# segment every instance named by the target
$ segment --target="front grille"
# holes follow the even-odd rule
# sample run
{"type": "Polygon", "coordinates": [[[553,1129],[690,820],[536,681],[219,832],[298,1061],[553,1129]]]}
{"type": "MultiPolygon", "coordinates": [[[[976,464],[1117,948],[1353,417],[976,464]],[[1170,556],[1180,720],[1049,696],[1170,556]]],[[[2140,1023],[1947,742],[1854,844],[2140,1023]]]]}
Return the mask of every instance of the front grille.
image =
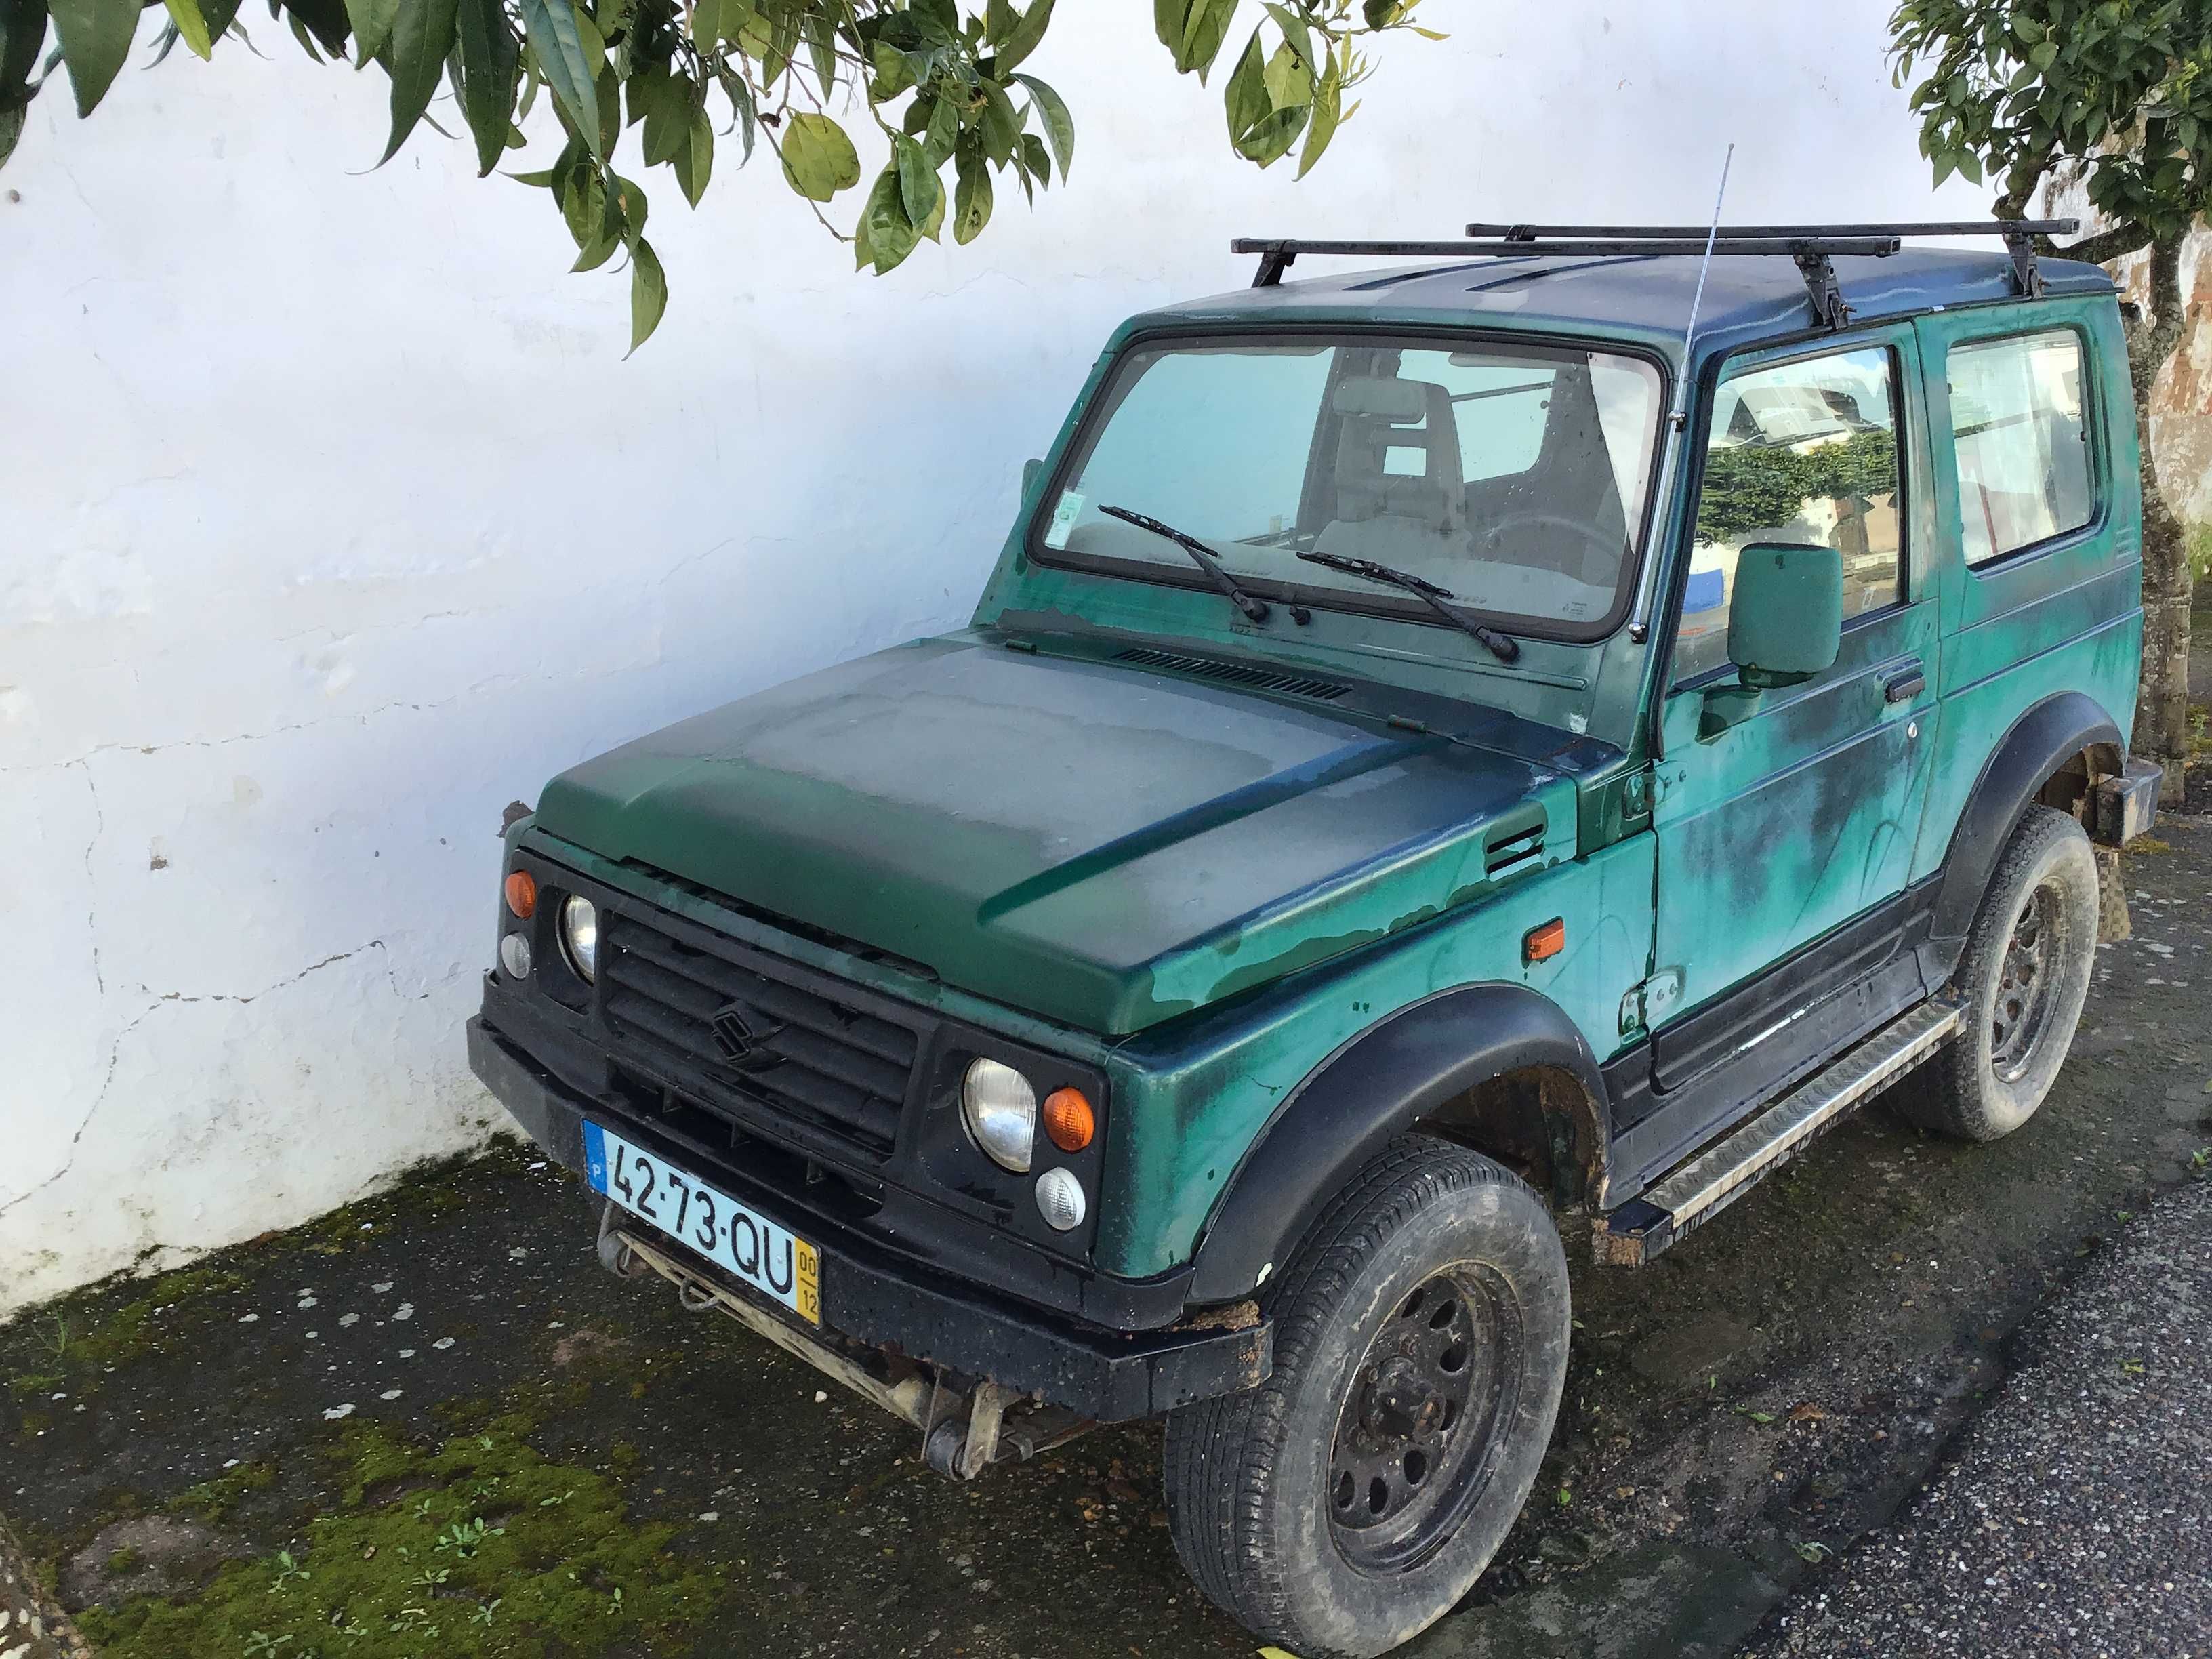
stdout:
{"type": "Polygon", "coordinates": [[[872,1014],[805,982],[810,977],[772,958],[702,950],[625,908],[602,911],[601,1012],[616,1054],[675,1092],[745,1127],[805,1146],[825,1138],[836,1147],[878,1163],[891,1152],[919,1046],[916,1030],[872,1014]]]}

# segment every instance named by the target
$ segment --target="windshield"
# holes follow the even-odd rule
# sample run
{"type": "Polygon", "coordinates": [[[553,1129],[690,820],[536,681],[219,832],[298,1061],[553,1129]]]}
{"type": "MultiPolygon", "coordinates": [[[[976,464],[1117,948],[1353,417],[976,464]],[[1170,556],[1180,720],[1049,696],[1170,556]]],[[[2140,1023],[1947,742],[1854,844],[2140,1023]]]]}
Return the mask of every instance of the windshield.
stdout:
{"type": "Polygon", "coordinates": [[[1155,517],[1205,542],[1233,578],[1294,584],[1318,604],[1340,592],[1363,605],[1422,611],[1416,602],[1358,576],[1297,560],[1304,550],[1377,561],[1441,586],[1461,606],[1549,632],[1593,638],[1626,603],[1662,398],[1658,369],[1638,357],[1578,349],[1486,343],[1467,346],[1363,336],[1329,340],[1307,337],[1143,347],[1127,354],[1085,431],[1041,533],[1047,556],[1109,563],[1120,573],[1192,580],[1189,557],[1168,540],[1103,512],[1111,506],[1155,517]]]}

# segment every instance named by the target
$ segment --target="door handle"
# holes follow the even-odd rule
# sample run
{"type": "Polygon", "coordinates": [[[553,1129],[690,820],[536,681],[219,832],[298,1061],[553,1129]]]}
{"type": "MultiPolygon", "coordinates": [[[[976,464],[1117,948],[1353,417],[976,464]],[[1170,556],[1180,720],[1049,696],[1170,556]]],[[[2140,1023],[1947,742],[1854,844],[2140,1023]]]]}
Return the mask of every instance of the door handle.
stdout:
{"type": "Polygon", "coordinates": [[[1893,673],[1881,683],[1886,703],[1893,704],[1907,702],[1918,695],[1925,688],[1926,678],[1923,667],[1916,663],[1893,673]]]}

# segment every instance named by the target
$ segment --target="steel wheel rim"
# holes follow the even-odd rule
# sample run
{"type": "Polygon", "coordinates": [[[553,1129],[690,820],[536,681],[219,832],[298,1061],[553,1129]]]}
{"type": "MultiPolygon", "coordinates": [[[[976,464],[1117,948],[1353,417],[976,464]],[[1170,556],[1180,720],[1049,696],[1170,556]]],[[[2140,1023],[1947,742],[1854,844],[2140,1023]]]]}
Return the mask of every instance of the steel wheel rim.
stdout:
{"type": "Polygon", "coordinates": [[[1479,1264],[1462,1264],[1434,1273],[1397,1303],[1352,1376],[1333,1438],[1324,1498],[1333,1539],[1348,1564],[1371,1574],[1403,1572],[1419,1565],[1446,1544],[1486,1490],[1518,1401],[1519,1375],[1511,1358],[1521,1349],[1519,1310],[1502,1280],[1479,1264]]]}
{"type": "Polygon", "coordinates": [[[2064,941],[2064,920],[2061,896],[2055,884],[2046,882],[2031,891],[2015,918],[1998,964],[1998,980],[1990,1014],[1990,1064],[1998,1079],[2008,1084],[2017,1082],[2030,1067],[2049,1022],[2056,998],[2054,984],[2064,941]]]}

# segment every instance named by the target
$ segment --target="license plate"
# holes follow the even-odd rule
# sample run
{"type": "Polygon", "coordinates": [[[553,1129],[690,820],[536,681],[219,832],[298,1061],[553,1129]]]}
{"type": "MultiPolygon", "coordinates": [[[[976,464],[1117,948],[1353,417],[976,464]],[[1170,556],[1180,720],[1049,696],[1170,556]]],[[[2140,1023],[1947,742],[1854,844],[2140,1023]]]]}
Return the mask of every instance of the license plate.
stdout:
{"type": "Polygon", "coordinates": [[[815,1247],[694,1176],[587,1120],[584,1125],[587,1179],[593,1188],[713,1261],[750,1286],[815,1325],[820,1324],[819,1256],[815,1247]]]}

